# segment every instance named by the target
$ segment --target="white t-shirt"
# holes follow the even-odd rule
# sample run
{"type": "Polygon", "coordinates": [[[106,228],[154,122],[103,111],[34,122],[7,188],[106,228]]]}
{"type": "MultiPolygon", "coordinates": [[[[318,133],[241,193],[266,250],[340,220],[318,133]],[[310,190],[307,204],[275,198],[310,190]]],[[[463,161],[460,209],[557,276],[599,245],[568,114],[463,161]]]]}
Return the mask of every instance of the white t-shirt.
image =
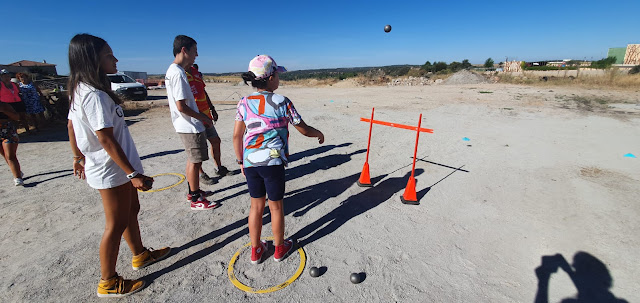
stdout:
{"type": "Polygon", "coordinates": [[[205,129],[204,124],[199,120],[184,114],[179,111],[177,107],[176,102],[184,99],[187,106],[196,112],[199,112],[197,105],[190,86],[184,69],[178,64],[172,63],[169,67],[166,74],[165,79],[168,101],[170,109],[172,122],[177,133],[202,133],[205,129]]]}
{"type": "Polygon", "coordinates": [[[126,125],[122,108],[111,99],[108,94],[84,83],[80,83],[74,93],[74,101],[67,118],[72,121],[77,147],[85,156],[85,173],[87,182],[92,188],[99,189],[113,188],[124,184],[130,181],[123,170],[114,162],[100,143],[96,134],[98,130],[112,127],[115,139],[121,147],[130,163],[137,172],[143,173],[141,161],[133,140],[126,125]]]}

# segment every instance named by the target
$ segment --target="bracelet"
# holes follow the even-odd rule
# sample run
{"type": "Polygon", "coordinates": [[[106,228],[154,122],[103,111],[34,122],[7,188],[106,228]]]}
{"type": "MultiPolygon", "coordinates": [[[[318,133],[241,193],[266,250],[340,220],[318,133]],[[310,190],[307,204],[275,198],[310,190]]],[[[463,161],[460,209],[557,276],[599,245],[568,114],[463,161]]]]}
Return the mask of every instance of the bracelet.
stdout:
{"type": "Polygon", "coordinates": [[[82,158],[78,159],[74,159],[74,163],[80,164],[84,159],[85,158],[82,158]]]}
{"type": "Polygon", "coordinates": [[[236,159],[236,163],[240,165],[244,164],[243,163],[243,160],[240,160],[236,159]]]}
{"type": "Polygon", "coordinates": [[[83,156],[73,156],[73,159],[82,159],[85,157],[83,156]]]}

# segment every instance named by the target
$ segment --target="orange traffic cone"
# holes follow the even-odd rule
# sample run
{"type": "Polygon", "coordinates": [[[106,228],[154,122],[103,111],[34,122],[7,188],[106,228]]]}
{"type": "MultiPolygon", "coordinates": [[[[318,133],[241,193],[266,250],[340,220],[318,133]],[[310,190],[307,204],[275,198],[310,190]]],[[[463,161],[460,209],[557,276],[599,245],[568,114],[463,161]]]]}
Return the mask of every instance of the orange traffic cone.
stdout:
{"type": "Polygon", "coordinates": [[[419,203],[417,200],[416,186],[416,182],[414,177],[412,174],[409,178],[407,185],[403,194],[401,198],[402,203],[407,204],[415,205],[419,205],[419,203]]]}
{"type": "Polygon", "coordinates": [[[372,187],[369,171],[369,166],[368,162],[365,162],[359,179],[357,182],[358,186],[363,187],[372,187]]]}

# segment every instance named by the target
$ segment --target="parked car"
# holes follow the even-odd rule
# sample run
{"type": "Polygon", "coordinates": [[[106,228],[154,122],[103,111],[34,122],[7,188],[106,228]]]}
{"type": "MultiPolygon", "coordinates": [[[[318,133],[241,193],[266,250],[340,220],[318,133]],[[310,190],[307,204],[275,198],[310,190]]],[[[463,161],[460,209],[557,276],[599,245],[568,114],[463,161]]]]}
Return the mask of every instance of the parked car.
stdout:
{"type": "Polygon", "coordinates": [[[129,76],[122,73],[118,73],[116,74],[108,74],[108,77],[111,83],[111,88],[120,98],[138,101],[146,100],[147,96],[147,90],[145,85],[137,82],[129,76]]]}

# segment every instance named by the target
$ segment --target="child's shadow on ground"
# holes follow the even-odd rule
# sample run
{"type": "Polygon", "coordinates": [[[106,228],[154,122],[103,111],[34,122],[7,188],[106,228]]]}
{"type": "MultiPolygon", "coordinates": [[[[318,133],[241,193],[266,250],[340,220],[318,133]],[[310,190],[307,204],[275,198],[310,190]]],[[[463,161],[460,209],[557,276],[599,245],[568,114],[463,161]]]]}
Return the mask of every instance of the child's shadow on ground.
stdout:
{"type": "MultiPolygon", "coordinates": [[[[390,199],[405,187],[410,172],[401,177],[388,178],[372,187],[348,198],[344,201],[339,206],[315,221],[295,233],[291,238],[297,239],[301,246],[311,243],[333,232],[351,219],[364,213],[390,199]]],[[[293,209],[300,209],[304,207],[304,201],[317,201],[312,203],[320,203],[333,196],[336,196],[342,192],[342,188],[347,185],[349,186],[353,185],[358,175],[347,176],[348,180],[342,179],[336,180],[332,180],[318,184],[312,187],[307,191],[302,191],[289,198],[294,201],[290,204],[294,204],[293,209]],[[336,189],[334,192],[332,188],[336,189]]],[[[415,169],[415,176],[418,176],[425,171],[422,169],[415,169]]],[[[298,211],[293,215],[303,213],[308,210],[306,208],[298,211]]],[[[290,212],[285,209],[285,215],[290,212]]]]}

